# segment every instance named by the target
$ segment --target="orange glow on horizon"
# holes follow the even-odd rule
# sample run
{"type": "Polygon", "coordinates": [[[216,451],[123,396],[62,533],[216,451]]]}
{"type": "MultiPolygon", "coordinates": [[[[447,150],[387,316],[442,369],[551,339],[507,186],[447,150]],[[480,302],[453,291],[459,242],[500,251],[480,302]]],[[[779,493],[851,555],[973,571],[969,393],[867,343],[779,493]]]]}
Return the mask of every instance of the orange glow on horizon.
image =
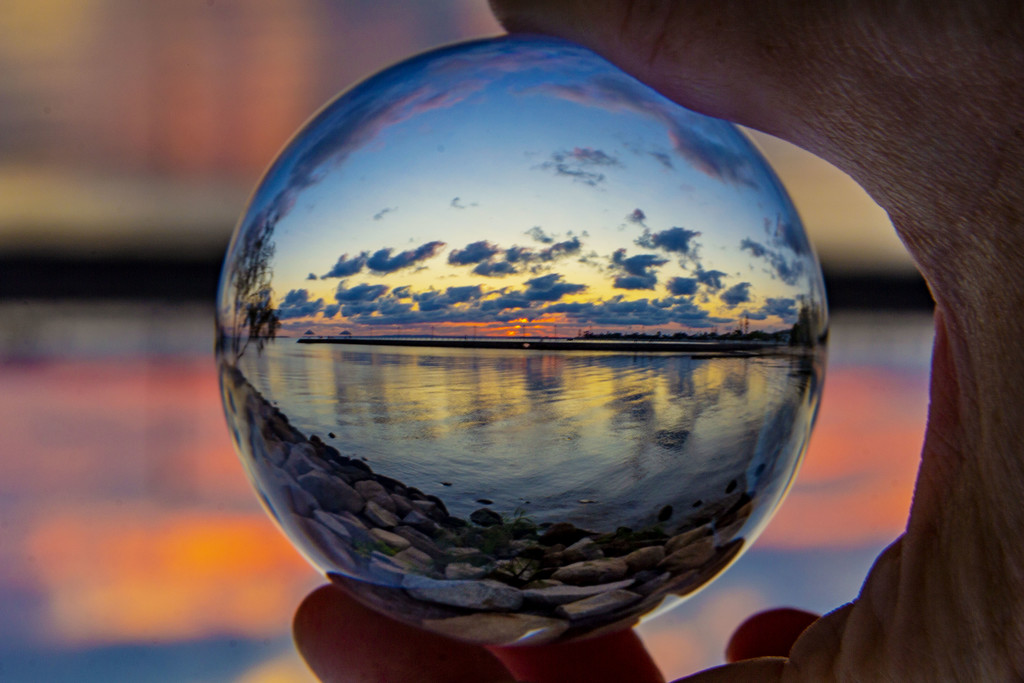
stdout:
{"type": "Polygon", "coordinates": [[[51,631],[63,641],[83,644],[108,642],[167,641],[233,633],[255,638],[275,636],[306,591],[316,584],[316,574],[267,519],[252,514],[191,510],[170,511],[142,503],[129,508],[98,504],[87,510],[65,510],[42,519],[28,537],[27,549],[35,559],[38,577],[48,596],[51,631]]]}

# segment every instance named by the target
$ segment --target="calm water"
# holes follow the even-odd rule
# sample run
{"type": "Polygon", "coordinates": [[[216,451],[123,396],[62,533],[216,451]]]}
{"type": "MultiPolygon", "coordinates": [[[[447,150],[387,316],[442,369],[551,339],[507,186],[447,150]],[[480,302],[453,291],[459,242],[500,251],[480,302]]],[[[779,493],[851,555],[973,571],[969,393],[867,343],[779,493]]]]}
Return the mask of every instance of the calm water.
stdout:
{"type": "Polygon", "coordinates": [[[798,457],[813,413],[815,374],[811,360],[791,356],[704,357],[664,354],[558,352],[301,344],[281,339],[258,356],[243,359],[242,369],[252,383],[305,434],[316,434],[348,456],[365,458],[376,471],[442,497],[454,515],[468,515],[485,498],[505,514],[518,510],[587,525],[612,518],[629,527],[650,524],[666,503],[687,511],[738,487],[766,493],[786,486],[792,460],[798,457]]]}

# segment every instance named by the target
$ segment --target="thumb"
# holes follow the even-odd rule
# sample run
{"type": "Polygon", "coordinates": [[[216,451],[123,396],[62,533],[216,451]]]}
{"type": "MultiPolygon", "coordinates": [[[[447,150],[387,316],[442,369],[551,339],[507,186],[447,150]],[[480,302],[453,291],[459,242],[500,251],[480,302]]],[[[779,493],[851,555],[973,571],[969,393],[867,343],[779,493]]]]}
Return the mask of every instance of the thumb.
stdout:
{"type": "Polygon", "coordinates": [[[509,31],[556,35],[591,49],[676,102],[707,115],[727,119],[800,143],[800,98],[794,96],[800,80],[797,74],[806,71],[808,40],[788,40],[804,30],[813,19],[794,12],[783,13],[774,3],[733,3],[694,1],[685,2],[602,0],[491,0],[492,11],[509,31]]]}

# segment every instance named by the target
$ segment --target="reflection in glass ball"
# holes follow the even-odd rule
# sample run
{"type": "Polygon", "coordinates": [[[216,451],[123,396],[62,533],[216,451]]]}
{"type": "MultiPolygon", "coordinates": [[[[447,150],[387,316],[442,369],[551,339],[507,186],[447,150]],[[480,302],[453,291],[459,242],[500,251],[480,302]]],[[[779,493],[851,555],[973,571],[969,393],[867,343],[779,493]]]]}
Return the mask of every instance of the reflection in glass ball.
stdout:
{"type": "Polygon", "coordinates": [[[228,249],[218,299],[218,353],[226,412],[242,462],[270,513],[307,557],[360,600],[392,616],[453,637],[490,644],[548,642],[628,626],[662,603],[692,593],[718,575],[759,532],[791,482],[808,437],[822,382],[826,312],[820,271],[795,211],[771,170],[737,129],[673,104],[585,49],[546,38],[511,37],[447,47],[406,61],[341,94],[306,125],[273,163],[251,200],[228,249]]]}

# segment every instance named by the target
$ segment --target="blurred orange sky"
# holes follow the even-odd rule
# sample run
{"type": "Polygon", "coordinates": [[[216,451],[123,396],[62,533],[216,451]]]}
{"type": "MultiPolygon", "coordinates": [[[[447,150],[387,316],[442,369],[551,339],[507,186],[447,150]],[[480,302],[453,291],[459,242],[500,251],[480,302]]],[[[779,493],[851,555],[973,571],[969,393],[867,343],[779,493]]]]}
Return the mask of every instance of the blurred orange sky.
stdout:
{"type": "MultiPolygon", "coordinates": [[[[126,0],[8,0],[0,24],[0,188],[0,251],[91,253],[205,254],[222,246],[260,174],[296,128],[335,93],[395,61],[439,44],[500,33],[483,0],[441,0],[429,3],[401,0],[320,3],[313,0],[225,0],[137,3],[126,0]]],[[[762,135],[754,136],[790,190],[823,261],[836,269],[905,270],[911,266],[884,213],[844,174],[794,147],[762,135]]]]}

